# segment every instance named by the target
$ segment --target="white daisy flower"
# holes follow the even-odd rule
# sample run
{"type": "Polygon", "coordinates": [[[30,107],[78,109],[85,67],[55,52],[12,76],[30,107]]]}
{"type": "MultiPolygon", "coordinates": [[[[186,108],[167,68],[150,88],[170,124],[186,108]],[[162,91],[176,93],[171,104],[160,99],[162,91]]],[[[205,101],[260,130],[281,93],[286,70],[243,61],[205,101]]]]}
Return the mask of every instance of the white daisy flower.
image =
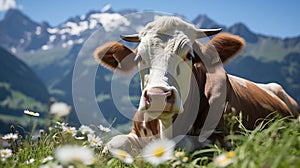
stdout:
{"type": "Polygon", "coordinates": [[[175,152],[175,157],[179,158],[184,157],[184,152],[180,151],[176,151],[178,152],[175,152]]]}
{"type": "Polygon", "coordinates": [[[26,114],[32,116],[38,117],[41,115],[39,113],[27,110],[24,110],[24,114],[26,114]]]}
{"type": "Polygon", "coordinates": [[[94,134],[94,130],[92,130],[89,126],[83,125],[81,125],[79,129],[80,132],[85,135],[92,134],[94,134]]]}
{"type": "Polygon", "coordinates": [[[150,163],[154,166],[156,166],[172,158],[174,150],[175,144],[173,141],[164,139],[166,140],[157,140],[153,141],[146,146],[143,151],[143,157],[146,161],[150,163]]]}
{"type": "Polygon", "coordinates": [[[103,142],[102,142],[101,138],[93,134],[88,134],[87,137],[89,142],[92,147],[97,147],[101,146],[103,142]]]}
{"type": "Polygon", "coordinates": [[[65,103],[61,102],[55,102],[57,103],[53,103],[50,107],[50,113],[56,115],[57,117],[61,117],[69,115],[71,111],[71,106],[69,106],[65,103]]]}
{"type": "Polygon", "coordinates": [[[39,167],[40,168],[63,168],[63,166],[62,165],[58,165],[58,164],[54,162],[50,162],[46,164],[39,167]]]}
{"type": "Polygon", "coordinates": [[[1,157],[4,159],[6,159],[12,156],[12,150],[10,149],[2,149],[1,151],[0,149],[1,157]]]}
{"type": "Polygon", "coordinates": [[[111,154],[115,157],[122,161],[123,162],[127,164],[131,164],[133,162],[133,158],[130,154],[123,150],[117,149],[110,149],[111,154]]]}
{"type": "Polygon", "coordinates": [[[112,130],[110,128],[106,127],[104,127],[104,126],[100,124],[98,127],[101,131],[106,132],[110,132],[112,130]]]}
{"type": "Polygon", "coordinates": [[[35,160],[36,159],[31,158],[30,160],[25,161],[25,163],[26,165],[33,164],[35,160]]]}
{"type": "Polygon", "coordinates": [[[18,139],[18,135],[16,134],[10,133],[5,135],[1,138],[4,140],[10,140],[10,139],[14,140],[18,139]]]}
{"type": "Polygon", "coordinates": [[[63,132],[65,132],[71,134],[73,136],[75,136],[77,131],[75,127],[72,127],[62,126],[63,132]]]}
{"type": "Polygon", "coordinates": [[[233,151],[231,151],[224,154],[221,154],[214,158],[214,163],[218,166],[222,167],[226,167],[227,166],[233,162],[232,158],[236,155],[235,154],[233,151]]]}
{"type": "Polygon", "coordinates": [[[63,165],[68,165],[76,163],[81,163],[85,165],[90,165],[94,163],[94,154],[92,150],[86,147],[79,146],[75,145],[64,145],[66,146],[59,147],[55,152],[55,158],[63,165]]]}
{"type": "Polygon", "coordinates": [[[54,159],[52,156],[48,156],[40,161],[43,163],[45,163],[50,161],[54,159]]]}

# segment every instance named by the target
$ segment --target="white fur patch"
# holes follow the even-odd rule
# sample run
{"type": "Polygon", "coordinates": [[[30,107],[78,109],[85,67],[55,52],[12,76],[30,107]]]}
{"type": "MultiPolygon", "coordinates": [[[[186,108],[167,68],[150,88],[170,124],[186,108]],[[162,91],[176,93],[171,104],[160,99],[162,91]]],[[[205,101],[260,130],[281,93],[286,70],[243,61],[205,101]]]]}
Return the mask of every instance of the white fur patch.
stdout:
{"type": "Polygon", "coordinates": [[[247,88],[247,80],[246,80],[242,78],[231,75],[227,75],[231,77],[231,79],[232,79],[242,86],[246,88],[247,88]]]}

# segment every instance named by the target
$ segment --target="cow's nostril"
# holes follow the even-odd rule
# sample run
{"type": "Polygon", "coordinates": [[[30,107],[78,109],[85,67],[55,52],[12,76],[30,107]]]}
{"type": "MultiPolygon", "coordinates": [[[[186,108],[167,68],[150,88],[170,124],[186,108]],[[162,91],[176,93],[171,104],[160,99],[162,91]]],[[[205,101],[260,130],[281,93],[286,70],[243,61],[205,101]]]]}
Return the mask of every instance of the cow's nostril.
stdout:
{"type": "Polygon", "coordinates": [[[155,107],[162,107],[166,105],[166,103],[171,104],[173,104],[175,102],[175,98],[173,93],[174,92],[170,90],[166,91],[156,88],[149,90],[145,90],[144,95],[144,99],[146,107],[146,108],[155,107]]]}
{"type": "Polygon", "coordinates": [[[167,92],[171,92],[167,95],[166,100],[167,103],[171,103],[171,104],[175,102],[175,95],[174,97],[173,91],[169,91],[167,92]]]}

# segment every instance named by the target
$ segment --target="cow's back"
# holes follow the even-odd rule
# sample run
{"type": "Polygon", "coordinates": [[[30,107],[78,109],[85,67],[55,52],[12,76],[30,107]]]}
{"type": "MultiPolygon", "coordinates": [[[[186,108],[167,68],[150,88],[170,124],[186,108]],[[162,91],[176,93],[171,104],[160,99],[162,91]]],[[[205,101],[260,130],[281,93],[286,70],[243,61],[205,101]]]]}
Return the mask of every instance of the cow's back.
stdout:
{"type": "Polygon", "coordinates": [[[284,116],[288,116],[295,117],[295,115],[283,101],[275,95],[269,94],[269,93],[252,82],[241,78],[230,75],[228,75],[227,86],[227,98],[228,104],[225,113],[237,113],[242,112],[244,126],[248,129],[253,129],[259,119],[263,119],[267,117],[271,117],[277,114],[284,116]]]}

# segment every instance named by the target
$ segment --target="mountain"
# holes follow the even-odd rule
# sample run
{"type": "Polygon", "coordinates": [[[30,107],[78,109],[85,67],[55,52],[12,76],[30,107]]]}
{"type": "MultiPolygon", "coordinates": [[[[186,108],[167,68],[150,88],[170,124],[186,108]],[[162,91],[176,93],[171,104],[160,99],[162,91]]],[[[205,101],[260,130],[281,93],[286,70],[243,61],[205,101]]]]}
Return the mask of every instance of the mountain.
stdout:
{"type": "Polygon", "coordinates": [[[31,69],[22,61],[17,58],[13,55],[8,52],[4,49],[0,47],[0,55],[1,59],[0,66],[0,108],[1,114],[13,115],[14,116],[19,116],[23,115],[23,110],[26,109],[34,110],[40,112],[44,112],[47,108],[47,103],[49,98],[49,94],[47,89],[43,83],[31,69]]]}
{"type": "Polygon", "coordinates": [[[15,52],[18,50],[22,50],[26,51],[35,50],[41,47],[47,41],[49,37],[49,32],[48,34],[47,30],[49,27],[48,23],[44,22],[44,23],[39,24],[33,21],[18,10],[16,9],[10,9],[6,14],[4,18],[0,23],[0,42],[2,46],[8,49],[13,52],[15,52]]]}
{"type": "MultiPolygon", "coordinates": [[[[72,17],[57,26],[51,26],[45,22],[41,23],[35,22],[18,10],[9,10],[4,18],[0,23],[0,45],[15,55],[29,65],[46,86],[51,96],[54,96],[57,100],[66,102],[73,105],[75,100],[78,99],[88,105],[95,100],[99,105],[100,110],[104,112],[104,116],[107,120],[112,121],[114,116],[118,116],[117,123],[126,123],[130,117],[123,117],[132,115],[132,110],[128,109],[119,109],[115,104],[113,98],[111,78],[115,75],[104,68],[97,65],[92,56],[93,51],[96,47],[109,41],[119,41],[119,35],[135,33],[139,32],[143,26],[161,14],[153,12],[137,12],[131,9],[119,11],[114,11],[109,5],[98,11],[90,11],[85,15],[72,17]],[[84,97],[74,96],[74,85],[79,81],[86,81],[89,75],[94,75],[89,85],[85,85],[78,89],[83,92],[95,87],[95,89],[91,94],[95,95],[95,99],[87,101],[84,97]]],[[[255,33],[243,23],[237,23],[229,27],[224,26],[217,23],[205,15],[198,15],[192,22],[196,27],[203,28],[213,28],[222,27],[224,32],[228,32],[239,35],[245,39],[247,43],[243,52],[226,66],[226,70],[230,73],[250,79],[256,82],[277,82],[283,85],[286,90],[296,98],[300,104],[299,76],[300,37],[288,38],[284,39],[255,33]]],[[[133,106],[137,106],[140,93],[138,74],[131,80],[129,90],[130,96],[125,95],[120,95],[121,104],[130,101],[133,106]]],[[[92,118],[102,118],[98,116],[97,111],[87,107],[88,114],[92,114],[92,118]]],[[[76,113],[71,113],[70,120],[78,122],[76,113]]],[[[133,48],[137,44],[120,41],[133,48]]],[[[121,82],[120,88],[126,88],[127,83],[121,82]]]]}

